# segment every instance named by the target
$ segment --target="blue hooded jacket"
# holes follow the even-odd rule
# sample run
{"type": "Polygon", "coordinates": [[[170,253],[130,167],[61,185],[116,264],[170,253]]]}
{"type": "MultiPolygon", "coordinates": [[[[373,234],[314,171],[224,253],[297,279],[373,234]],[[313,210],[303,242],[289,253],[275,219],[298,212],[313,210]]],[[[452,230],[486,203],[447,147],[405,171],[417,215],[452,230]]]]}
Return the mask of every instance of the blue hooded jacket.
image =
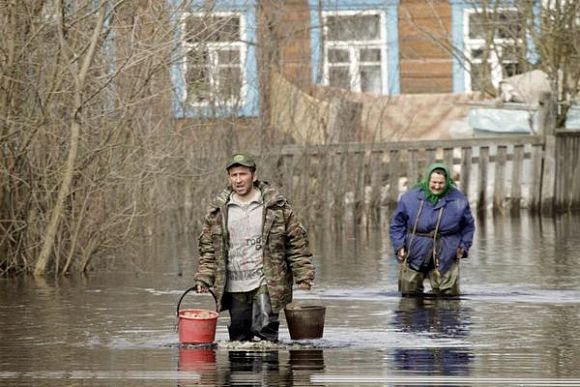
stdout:
{"type": "Polygon", "coordinates": [[[457,258],[457,249],[461,248],[466,258],[472,244],[475,227],[473,218],[468,201],[464,194],[451,185],[445,194],[437,200],[435,204],[428,200],[423,189],[416,187],[405,193],[401,198],[391,220],[390,229],[390,236],[395,255],[403,246],[407,252],[407,262],[412,269],[417,270],[428,267],[432,257],[433,248],[436,240],[436,255],[438,259],[440,273],[446,272],[457,258]],[[436,226],[440,208],[443,208],[438,234],[436,239],[433,236],[436,226]],[[412,236],[416,218],[420,208],[423,201],[423,207],[417,223],[416,234],[412,236]]]}

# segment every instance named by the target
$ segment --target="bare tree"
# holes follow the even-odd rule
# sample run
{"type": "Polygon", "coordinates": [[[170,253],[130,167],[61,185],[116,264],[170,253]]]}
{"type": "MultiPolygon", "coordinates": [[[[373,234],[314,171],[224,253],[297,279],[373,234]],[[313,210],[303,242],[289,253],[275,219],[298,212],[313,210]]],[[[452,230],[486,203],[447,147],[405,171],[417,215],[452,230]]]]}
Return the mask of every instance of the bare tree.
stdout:
{"type": "Polygon", "coordinates": [[[560,0],[538,1],[520,0],[512,2],[497,0],[467,2],[462,21],[465,40],[462,47],[455,47],[447,21],[437,13],[434,1],[425,1],[423,7],[433,7],[432,18],[438,20],[439,29],[426,29],[419,23],[414,21],[414,15],[408,12],[403,12],[403,17],[436,45],[446,51],[460,62],[468,76],[469,82],[465,88],[474,91],[480,91],[490,96],[497,97],[499,81],[508,77],[536,69],[544,71],[551,81],[551,91],[554,101],[554,105],[558,107],[556,124],[559,128],[564,124],[571,101],[577,99],[580,83],[580,6],[578,1],[560,0]]]}
{"type": "Polygon", "coordinates": [[[552,92],[559,107],[556,122],[557,127],[564,126],[571,102],[578,99],[578,94],[580,90],[580,2],[573,0],[550,0],[543,3],[541,18],[532,30],[532,36],[538,51],[540,58],[539,68],[548,73],[552,82],[552,92]]]}
{"type": "MultiPolygon", "coordinates": [[[[95,261],[95,257],[106,257],[108,252],[135,242],[142,236],[161,233],[177,220],[180,229],[190,229],[193,221],[187,211],[216,186],[216,160],[223,160],[237,142],[233,121],[174,120],[171,109],[173,96],[170,75],[171,65],[185,58],[176,41],[176,14],[193,8],[186,0],[175,9],[169,8],[166,2],[121,0],[60,2],[15,1],[4,2],[0,8],[0,69],[1,73],[0,112],[0,275],[33,272],[37,275],[86,271],[104,261],[95,261]],[[231,141],[230,146],[215,142],[215,131],[221,131],[231,141]]],[[[193,83],[190,89],[191,95],[203,95],[203,86],[193,83]]]]}
{"type": "MultiPolygon", "coordinates": [[[[102,4],[98,10],[92,33],[88,41],[88,47],[82,47],[79,53],[67,44],[63,22],[57,26],[59,47],[64,57],[65,64],[68,69],[68,73],[73,81],[72,98],[73,102],[70,129],[69,147],[61,181],[58,190],[58,194],[50,215],[50,219],[44,237],[42,248],[35,265],[34,274],[44,274],[49,263],[65,201],[70,192],[74,171],[76,167],[81,127],[83,123],[82,115],[85,84],[89,69],[95,57],[99,41],[104,25],[106,14],[106,7],[102,4]]],[[[56,10],[58,14],[63,14],[62,3],[58,1],[56,10]]]]}

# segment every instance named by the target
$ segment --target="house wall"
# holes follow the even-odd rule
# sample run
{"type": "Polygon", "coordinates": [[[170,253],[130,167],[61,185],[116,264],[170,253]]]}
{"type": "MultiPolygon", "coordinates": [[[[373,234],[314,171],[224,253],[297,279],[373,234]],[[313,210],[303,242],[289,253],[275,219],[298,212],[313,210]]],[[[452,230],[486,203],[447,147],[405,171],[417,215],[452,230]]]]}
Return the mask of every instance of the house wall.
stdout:
{"type": "Polygon", "coordinates": [[[117,103],[122,110],[125,105],[132,107],[136,112],[132,124],[144,131],[152,131],[157,127],[163,127],[182,136],[184,146],[208,147],[215,152],[217,148],[230,152],[232,148],[247,144],[241,144],[241,139],[257,140],[246,133],[254,128],[253,119],[241,118],[224,119],[186,118],[176,118],[174,109],[175,97],[172,92],[170,70],[175,30],[174,23],[171,19],[170,9],[160,4],[157,8],[146,2],[136,2],[118,8],[113,26],[115,35],[115,66],[120,70],[124,66],[131,70],[121,71],[114,83],[115,90],[118,95],[117,103]],[[214,144],[216,136],[223,138],[218,147],[214,144]],[[241,128],[237,133],[231,129],[235,126],[241,128]],[[134,102],[136,96],[140,96],[139,103],[134,102]],[[135,47],[135,42],[139,42],[139,49],[135,47]]]}
{"type": "MultiPolygon", "coordinates": [[[[362,143],[385,142],[395,142],[417,140],[440,140],[465,137],[471,137],[472,133],[467,126],[467,117],[471,103],[481,98],[480,93],[458,94],[443,93],[435,94],[411,94],[392,96],[382,96],[378,97],[360,93],[349,93],[343,97],[354,103],[361,105],[360,130],[352,125],[352,129],[357,134],[356,138],[362,143]]],[[[326,93],[321,87],[313,96],[318,97],[326,93]]]]}
{"type": "MultiPolygon", "coordinates": [[[[360,101],[355,97],[345,99],[362,106],[363,117],[361,129],[350,124],[352,133],[344,138],[371,141],[388,138],[409,136],[409,126],[414,128],[413,137],[422,125],[417,125],[417,115],[424,115],[427,106],[438,107],[445,119],[436,120],[437,125],[448,126],[449,120],[458,120],[465,116],[463,107],[453,106],[458,101],[448,94],[453,92],[453,61],[450,39],[452,12],[449,0],[402,0],[389,2],[387,9],[388,36],[396,42],[397,55],[393,61],[399,68],[396,72],[401,94],[420,94],[426,98],[391,98],[399,92],[383,97],[360,96],[360,101]],[[401,110],[400,103],[414,112],[411,118],[406,114],[400,114],[404,119],[400,125],[392,125],[399,120],[392,117],[388,125],[382,123],[387,110],[401,110]]],[[[252,85],[258,92],[260,100],[258,116],[241,119],[231,117],[224,121],[222,117],[199,119],[175,120],[174,125],[185,132],[191,132],[198,143],[203,144],[202,132],[209,141],[216,135],[229,143],[225,148],[243,148],[249,144],[263,143],[268,144],[284,142],[296,123],[287,126],[287,111],[280,108],[280,103],[291,104],[292,98],[280,99],[280,83],[273,81],[280,75],[303,92],[333,106],[334,90],[328,90],[323,97],[314,83],[313,71],[319,64],[315,63],[313,53],[317,47],[311,32],[320,28],[316,2],[305,0],[255,0],[256,28],[255,32],[258,72],[258,78],[252,85]]],[[[322,114],[325,118],[315,124],[324,128],[325,142],[332,138],[329,114],[322,114]]],[[[446,129],[442,135],[431,125],[425,125],[425,132],[420,137],[429,138],[448,135],[446,129]]],[[[385,7],[386,2],[364,2],[364,9],[385,7]]],[[[354,1],[336,3],[336,7],[350,9],[347,5],[362,7],[361,3],[354,1]]],[[[303,129],[308,133],[311,124],[307,124],[303,129]]]]}
{"type": "Polygon", "coordinates": [[[151,126],[155,126],[159,122],[165,121],[173,115],[172,108],[171,80],[169,71],[171,52],[174,42],[174,26],[170,16],[169,11],[165,4],[153,4],[149,2],[127,2],[116,9],[115,16],[111,23],[112,30],[111,35],[114,42],[114,52],[109,52],[113,70],[119,72],[111,84],[113,91],[117,94],[115,102],[122,111],[126,105],[135,106],[139,110],[138,117],[147,118],[151,126]],[[133,101],[140,97],[138,105],[133,101]]]}
{"type": "Polygon", "coordinates": [[[447,0],[426,1],[422,0],[401,0],[399,11],[399,31],[401,94],[442,93],[452,92],[453,88],[452,70],[453,60],[449,46],[449,33],[451,26],[451,8],[447,0]]]}
{"type": "Polygon", "coordinates": [[[273,106],[274,102],[274,92],[277,85],[272,78],[281,74],[289,81],[302,89],[308,88],[311,84],[309,13],[307,0],[264,0],[259,2],[257,13],[258,27],[258,63],[260,99],[260,115],[263,119],[265,143],[279,142],[284,136],[278,132],[279,128],[276,124],[281,119],[273,115],[276,110],[273,106]]]}
{"type": "Polygon", "coordinates": [[[310,17],[308,4],[306,0],[264,0],[261,4],[259,16],[261,31],[259,45],[266,51],[267,59],[274,59],[262,63],[270,68],[274,67],[280,73],[293,83],[303,87],[308,87],[311,83],[311,76],[310,17]]]}

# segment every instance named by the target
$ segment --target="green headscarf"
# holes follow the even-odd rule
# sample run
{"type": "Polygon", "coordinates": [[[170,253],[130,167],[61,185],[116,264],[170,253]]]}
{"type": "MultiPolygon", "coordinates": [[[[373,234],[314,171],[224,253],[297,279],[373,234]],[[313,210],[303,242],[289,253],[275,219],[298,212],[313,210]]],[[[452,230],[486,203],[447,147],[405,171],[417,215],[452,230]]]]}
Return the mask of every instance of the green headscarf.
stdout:
{"type": "Polygon", "coordinates": [[[447,166],[441,163],[431,163],[427,169],[424,179],[420,181],[416,186],[420,188],[424,193],[428,201],[430,201],[433,205],[436,204],[439,199],[440,198],[447,194],[450,188],[455,186],[455,184],[451,177],[447,166]],[[434,170],[438,170],[436,169],[444,171],[446,179],[446,183],[443,191],[439,194],[434,194],[430,191],[429,187],[429,183],[430,177],[434,170]]]}

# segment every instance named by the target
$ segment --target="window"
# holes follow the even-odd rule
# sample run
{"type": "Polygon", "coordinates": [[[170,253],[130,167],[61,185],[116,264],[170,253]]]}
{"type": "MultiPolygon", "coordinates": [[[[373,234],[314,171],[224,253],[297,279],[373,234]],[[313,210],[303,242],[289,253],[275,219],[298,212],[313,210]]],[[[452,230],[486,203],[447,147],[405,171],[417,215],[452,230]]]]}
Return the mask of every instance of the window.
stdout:
{"type": "Polygon", "coordinates": [[[504,9],[492,11],[479,9],[466,9],[464,15],[464,35],[466,67],[465,76],[465,87],[467,91],[483,90],[487,81],[497,88],[503,78],[512,76],[522,72],[522,60],[526,59],[525,34],[522,15],[515,9],[504,9]]]}
{"type": "Polygon", "coordinates": [[[240,104],[243,98],[243,86],[245,82],[242,64],[244,63],[246,54],[246,44],[241,42],[242,15],[231,13],[222,13],[209,16],[202,14],[184,14],[183,19],[183,39],[182,43],[185,53],[182,70],[185,77],[186,91],[185,101],[192,106],[220,105],[224,104],[231,106],[240,104]]]}
{"type": "Polygon", "coordinates": [[[236,116],[241,117],[257,116],[259,112],[259,98],[256,47],[256,2],[252,0],[215,1],[209,12],[204,1],[194,0],[189,3],[191,9],[184,12],[178,8],[178,2],[174,2],[175,8],[173,19],[176,27],[175,36],[175,48],[172,59],[171,76],[173,87],[173,108],[177,118],[193,117],[201,117],[212,118],[236,116]]]}
{"type": "Polygon", "coordinates": [[[358,92],[365,92],[379,94],[387,94],[386,38],[384,32],[385,18],[383,12],[371,11],[358,12],[354,11],[344,11],[340,12],[323,12],[324,38],[323,84],[358,92]]]}

